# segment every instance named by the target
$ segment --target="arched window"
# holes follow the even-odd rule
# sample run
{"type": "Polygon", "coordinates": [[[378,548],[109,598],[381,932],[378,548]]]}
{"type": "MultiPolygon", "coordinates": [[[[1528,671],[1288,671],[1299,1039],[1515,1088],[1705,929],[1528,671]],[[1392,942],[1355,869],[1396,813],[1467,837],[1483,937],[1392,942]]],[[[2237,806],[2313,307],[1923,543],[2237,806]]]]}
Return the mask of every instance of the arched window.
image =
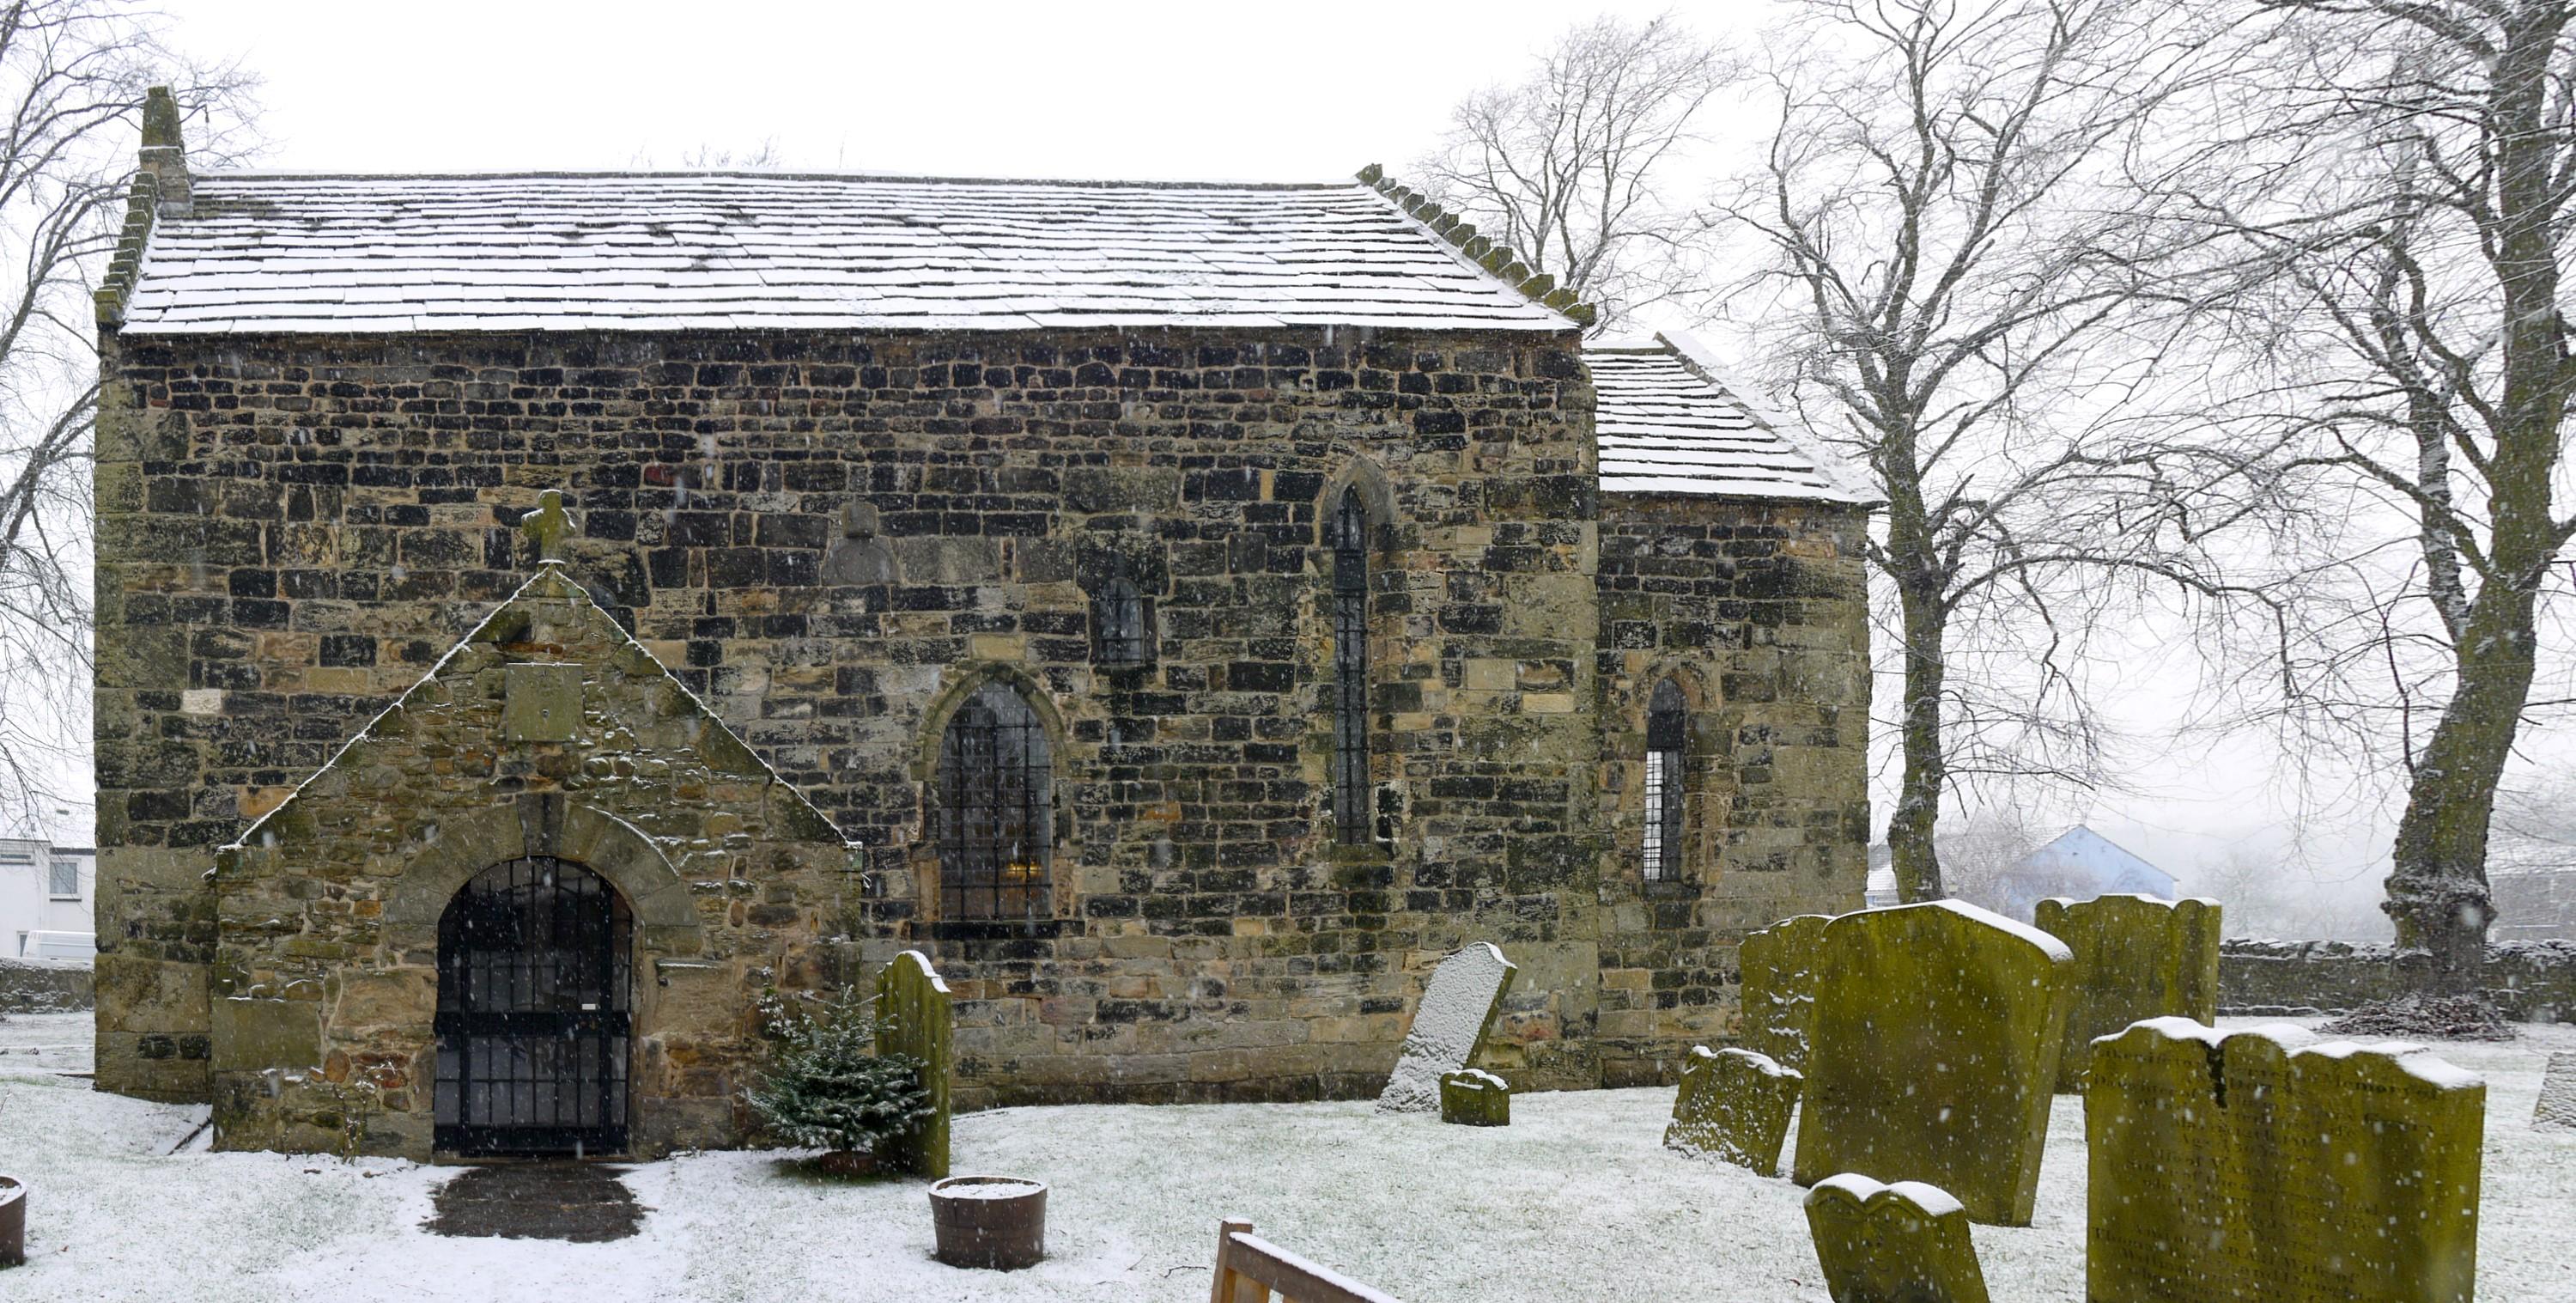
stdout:
{"type": "Polygon", "coordinates": [[[1125,563],[1120,560],[1094,596],[1092,608],[1093,658],[1099,664],[1142,664],[1154,660],[1155,643],[1152,599],[1144,595],[1132,578],[1125,563]]]}
{"type": "Polygon", "coordinates": [[[1051,766],[1048,738],[1034,708],[1006,683],[992,682],[982,686],[955,712],[942,736],[937,776],[941,916],[954,919],[1010,919],[1044,917],[1052,911],[1048,888],[1051,844],[1051,766]]]}
{"type": "Polygon", "coordinates": [[[1649,881],[1679,878],[1682,853],[1687,706],[1683,693],[1675,682],[1668,678],[1657,685],[1652,694],[1647,715],[1647,746],[1644,782],[1645,827],[1643,836],[1642,877],[1649,881]]]}
{"type": "Polygon", "coordinates": [[[1367,660],[1367,513],[1360,491],[1355,484],[1344,490],[1332,516],[1333,563],[1331,604],[1334,647],[1333,711],[1334,743],[1332,775],[1336,842],[1345,845],[1366,845],[1371,839],[1367,714],[1368,665],[1367,660]]]}

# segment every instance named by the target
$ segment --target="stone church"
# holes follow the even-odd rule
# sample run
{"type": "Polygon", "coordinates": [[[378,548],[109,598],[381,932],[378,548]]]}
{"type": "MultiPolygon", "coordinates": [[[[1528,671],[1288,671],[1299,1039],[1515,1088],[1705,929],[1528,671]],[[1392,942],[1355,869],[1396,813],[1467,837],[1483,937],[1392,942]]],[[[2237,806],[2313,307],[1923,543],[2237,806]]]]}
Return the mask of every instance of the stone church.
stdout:
{"type": "Polygon", "coordinates": [[[97,301],[104,366],[98,445],[99,1087],[215,1104],[220,1143],[413,1154],[631,1153],[740,1142],[762,994],[862,978],[902,948],[928,952],[955,992],[960,1103],[1294,1099],[1374,1094],[1434,960],[1469,940],[1494,940],[1521,969],[1485,1061],[1527,1089],[1668,1081],[1684,1048],[1735,1034],[1737,938],[1784,915],[1859,906],[1866,838],[1865,488],[1802,429],[1764,410],[1687,338],[1587,345],[1590,309],[1377,170],[1331,185],[1065,183],[756,174],[192,175],[167,98],[155,98],[123,243],[97,301]]]}

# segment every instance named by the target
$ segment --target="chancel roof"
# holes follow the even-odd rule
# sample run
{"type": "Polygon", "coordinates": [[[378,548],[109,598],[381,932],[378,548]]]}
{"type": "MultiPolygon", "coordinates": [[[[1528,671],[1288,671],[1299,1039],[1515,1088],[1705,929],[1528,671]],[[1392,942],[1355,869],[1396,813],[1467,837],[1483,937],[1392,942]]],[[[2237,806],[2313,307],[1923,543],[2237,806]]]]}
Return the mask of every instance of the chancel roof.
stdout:
{"type": "Polygon", "coordinates": [[[129,334],[763,328],[995,330],[1095,326],[1351,326],[1566,332],[1576,323],[1488,270],[1372,185],[1114,184],[713,173],[351,176],[214,172],[194,176],[186,209],[166,209],[153,221],[121,327],[129,334]]]}
{"type": "Polygon", "coordinates": [[[1665,332],[1645,342],[1592,344],[1582,352],[1595,386],[1599,484],[1603,492],[1792,499],[1869,505],[1882,501],[1853,466],[1794,421],[1764,409],[1746,386],[1730,377],[1703,346],[1679,332],[1665,332]]]}

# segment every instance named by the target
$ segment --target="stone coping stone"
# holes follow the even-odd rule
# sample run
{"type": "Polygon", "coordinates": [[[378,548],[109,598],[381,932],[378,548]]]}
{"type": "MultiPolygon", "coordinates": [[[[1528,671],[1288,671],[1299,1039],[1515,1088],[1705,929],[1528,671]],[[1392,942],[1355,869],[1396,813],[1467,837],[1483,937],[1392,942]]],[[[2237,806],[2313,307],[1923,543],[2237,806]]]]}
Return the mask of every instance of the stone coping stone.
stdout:
{"type": "Polygon", "coordinates": [[[1910,1181],[1885,1184],[1855,1173],[1840,1173],[1818,1181],[1803,1203],[1827,1290],[1834,1303],[1989,1303],[1989,1296],[1973,1246],[1969,1216],[1964,1205],[1936,1186],[1910,1181]]]}
{"type": "Polygon", "coordinates": [[[1959,901],[1942,901],[1838,915],[1824,930],[1819,949],[1816,1007],[1793,1171],[1794,1179],[1807,1186],[1839,1172],[1860,1172],[1881,1180],[1928,1182],[1952,1193],[1975,1221],[2021,1227],[2031,1221],[2074,960],[2066,945],[2045,933],[1959,901]]]}
{"type": "Polygon", "coordinates": [[[2144,1021],[2096,1043],[2093,1078],[2085,1097],[2088,1167],[2087,1296],[2091,1303],[2158,1303],[2170,1299],[2260,1300],[2264,1303],[2472,1303],[2486,1087],[2481,1079],[2408,1042],[2323,1042],[2302,1027],[2279,1025],[2225,1032],[2179,1017],[2144,1021]]]}

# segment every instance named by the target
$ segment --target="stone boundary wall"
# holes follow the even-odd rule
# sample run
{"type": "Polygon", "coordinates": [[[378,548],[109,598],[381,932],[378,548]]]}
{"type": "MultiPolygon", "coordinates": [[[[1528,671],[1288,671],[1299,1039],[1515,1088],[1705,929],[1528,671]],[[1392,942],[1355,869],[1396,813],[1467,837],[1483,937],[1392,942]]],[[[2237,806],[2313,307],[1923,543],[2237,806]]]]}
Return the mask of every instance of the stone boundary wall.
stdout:
{"type": "MultiPolygon", "coordinates": [[[[2287,941],[2239,938],[2221,943],[2219,1014],[2252,1016],[2347,1012],[2358,1005],[2398,994],[2408,986],[2410,971],[2430,961],[2421,951],[2400,951],[2389,945],[2332,941],[2287,941]]],[[[2576,1021],[2576,941],[2507,942],[2490,946],[2486,987],[2499,1006],[2515,1020],[2543,1022],[2576,1021]]]]}
{"type": "Polygon", "coordinates": [[[92,1009],[94,1002],[93,965],[83,960],[31,960],[0,957],[0,1014],[74,1011],[92,1009]]]}

